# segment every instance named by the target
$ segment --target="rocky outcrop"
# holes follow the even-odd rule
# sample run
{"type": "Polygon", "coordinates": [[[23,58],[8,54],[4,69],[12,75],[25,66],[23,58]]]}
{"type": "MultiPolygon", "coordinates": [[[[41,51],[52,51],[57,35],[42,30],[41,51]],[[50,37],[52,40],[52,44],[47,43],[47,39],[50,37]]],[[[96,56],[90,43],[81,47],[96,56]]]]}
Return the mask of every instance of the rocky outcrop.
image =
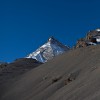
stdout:
{"type": "Polygon", "coordinates": [[[82,38],[77,41],[75,48],[85,47],[91,45],[95,45],[100,44],[100,29],[96,29],[96,30],[89,31],[86,36],[85,38],[82,38]]]}
{"type": "Polygon", "coordinates": [[[84,39],[80,39],[77,41],[76,48],[84,47],[88,46],[88,45],[84,39]]]}

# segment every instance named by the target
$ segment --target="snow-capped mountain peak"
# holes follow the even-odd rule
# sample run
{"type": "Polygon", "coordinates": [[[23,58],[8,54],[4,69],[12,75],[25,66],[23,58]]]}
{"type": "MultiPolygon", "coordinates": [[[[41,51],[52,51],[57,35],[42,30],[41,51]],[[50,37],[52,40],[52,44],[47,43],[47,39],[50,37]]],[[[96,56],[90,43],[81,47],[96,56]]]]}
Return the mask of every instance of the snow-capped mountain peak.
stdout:
{"type": "Polygon", "coordinates": [[[48,42],[53,43],[58,42],[58,40],[56,40],[52,35],[48,40],[48,42]]]}
{"type": "Polygon", "coordinates": [[[64,52],[69,50],[69,47],[66,46],[61,43],[52,36],[52,37],[49,38],[47,42],[48,43],[46,43],[39,48],[35,51],[28,55],[26,58],[31,58],[36,59],[36,60],[44,63],[58,55],[64,53],[64,52]]]}

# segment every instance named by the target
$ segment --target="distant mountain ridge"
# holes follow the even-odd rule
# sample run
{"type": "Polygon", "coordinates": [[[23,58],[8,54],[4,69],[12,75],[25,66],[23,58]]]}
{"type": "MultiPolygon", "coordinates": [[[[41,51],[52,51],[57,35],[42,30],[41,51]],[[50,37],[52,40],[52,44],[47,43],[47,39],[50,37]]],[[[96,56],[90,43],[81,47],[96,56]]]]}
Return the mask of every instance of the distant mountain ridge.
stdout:
{"type": "Polygon", "coordinates": [[[10,79],[14,79],[14,78],[19,76],[27,72],[32,69],[37,67],[38,66],[42,64],[42,63],[39,62],[34,59],[29,58],[31,59],[29,59],[25,58],[22,58],[18,59],[13,62],[8,64],[6,63],[0,65],[0,86],[3,82],[4,83],[10,80],[10,79]],[[1,78],[4,77],[3,79],[1,78]]]}
{"type": "Polygon", "coordinates": [[[0,65],[5,64],[7,64],[7,62],[0,61],[0,65]]]}
{"type": "Polygon", "coordinates": [[[51,59],[58,55],[63,53],[69,50],[70,48],[69,47],[64,45],[58,41],[58,40],[53,37],[50,37],[47,42],[35,51],[29,54],[26,58],[31,58],[36,59],[36,60],[44,63],[45,62],[46,62],[51,59]]]}

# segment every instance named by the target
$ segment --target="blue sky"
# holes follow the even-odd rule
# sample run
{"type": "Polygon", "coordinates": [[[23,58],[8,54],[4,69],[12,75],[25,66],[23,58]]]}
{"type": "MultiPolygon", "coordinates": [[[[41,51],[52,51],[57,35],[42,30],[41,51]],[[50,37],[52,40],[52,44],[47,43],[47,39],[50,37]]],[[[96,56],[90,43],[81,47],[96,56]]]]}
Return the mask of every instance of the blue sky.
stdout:
{"type": "Polygon", "coordinates": [[[45,43],[50,36],[54,36],[56,38],[61,42],[72,47],[80,37],[84,37],[86,33],[90,30],[92,30],[100,27],[100,0],[52,0],[0,0],[0,61],[5,61],[10,62],[18,58],[20,58],[24,57],[28,54],[35,50],[44,43],[45,43]]]}

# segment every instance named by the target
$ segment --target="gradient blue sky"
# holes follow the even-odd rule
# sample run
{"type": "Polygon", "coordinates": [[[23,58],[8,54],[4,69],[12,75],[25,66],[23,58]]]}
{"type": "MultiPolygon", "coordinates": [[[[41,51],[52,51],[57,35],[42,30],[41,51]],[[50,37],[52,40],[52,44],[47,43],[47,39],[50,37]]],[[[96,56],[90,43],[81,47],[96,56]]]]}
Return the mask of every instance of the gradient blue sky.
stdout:
{"type": "Polygon", "coordinates": [[[45,43],[50,36],[53,36],[66,45],[73,46],[80,37],[84,37],[86,33],[87,32],[96,28],[100,28],[100,0],[0,0],[0,61],[5,61],[10,62],[18,58],[24,57],[28,54],[35,50],[44,43],[45,43]]]}

